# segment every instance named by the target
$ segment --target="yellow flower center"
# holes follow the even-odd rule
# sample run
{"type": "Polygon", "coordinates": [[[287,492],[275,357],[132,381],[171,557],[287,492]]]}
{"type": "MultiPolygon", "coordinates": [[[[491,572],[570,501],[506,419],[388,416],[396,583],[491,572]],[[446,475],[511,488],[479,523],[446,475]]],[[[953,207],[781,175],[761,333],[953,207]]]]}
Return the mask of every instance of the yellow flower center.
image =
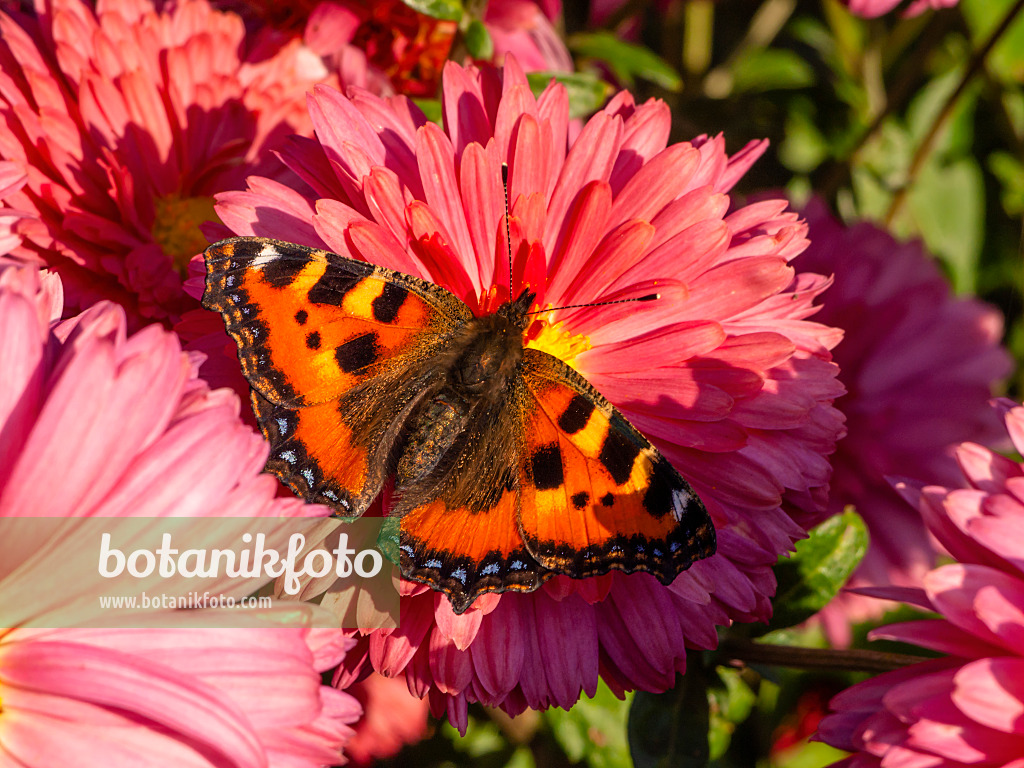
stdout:
{"type": "Polygon", "coordinates": [[[528,331],[528,339],[526,347],[540,350],[559,358],[571,367],[576,368],[574,361],[577,356],[591,349],[591,344],[589,338],[582,334],[574,334],[567,330],[564,322],[552,322],[550,313],[547,319],[540,319],[534,322],[528,331]]]}
{"type": "Polygon", "coordinates": [[[156,214],[152,232],[154,240],[171,259],[177,272],[185,278],[189,261],[197,254],[203,251],[209,243],[200,230],[200,225],[206,221],[215,220],[214,201],[211,197],[200,197],[182,198],[174,194],[156,199],[156,214]]]}

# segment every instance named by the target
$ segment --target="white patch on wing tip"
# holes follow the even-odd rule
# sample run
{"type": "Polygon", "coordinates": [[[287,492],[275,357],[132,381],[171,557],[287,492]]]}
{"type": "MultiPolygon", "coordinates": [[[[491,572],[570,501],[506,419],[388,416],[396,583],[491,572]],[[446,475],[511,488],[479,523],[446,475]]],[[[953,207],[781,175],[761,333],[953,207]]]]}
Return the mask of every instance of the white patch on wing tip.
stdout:
{"type": "Polygon", "coordinates": [[[692,495],[681,489],[675,489],[672,491],[673,517],[677,522],[681,521],[683,516],[692,497],[692,495]]]}
{"type": "Polygon", "coordinates": [[[265,266],[281,256],[280,252],[276,249],[274,245],[268,243],[264,244],[259,254],[253,261],[252,267],[261,268],[265,266]]]}

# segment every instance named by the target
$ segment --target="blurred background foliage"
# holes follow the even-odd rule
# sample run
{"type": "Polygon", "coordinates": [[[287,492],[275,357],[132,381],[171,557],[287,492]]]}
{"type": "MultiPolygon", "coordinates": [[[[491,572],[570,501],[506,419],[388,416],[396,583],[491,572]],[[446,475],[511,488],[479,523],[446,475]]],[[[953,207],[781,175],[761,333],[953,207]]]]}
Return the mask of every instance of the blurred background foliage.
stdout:
{"type": "MultiPolygon", "coordinates": [[[[575,116],[588,115],[619,87],[629,88],[639,100],[663,98],[673,110],[672,142],[722,132],[732,153],[753,139],[770,138],[773,148],[747,173],[737,190],[741,195],[782,188],[799,201],[814,193],[824,197],[845,221],[874,220],[902,239],[920,238],[938,260],[958,293],[975,294],[1001,308],[1006,318],[1006,342],[1019,364],[1006,392],[1018,401],[1024,393],[1024,320],[1022,310],[1022,218],[1024,203],[1024,0],[962,0],[957,6],[907,19],[897,11],[873,20],[856,17],[838,0],[625,0],[595,24],[595,8],[584,2],[564,3],[564,32],[578,71],[561,78],[569,88],[575,116]]],[[[832,598],[860,559],[868,542],[863,524],[850,512],[820,526],[777,571],[781,586],[772,626],[739,626],[723,631],[718,651],[692,653],[675,689],[663,694],[628,694],[621,700],[603,684],[593,699],[584,698],[571,710],[528,711],[516,718],[475,705],[465,739],[446,723],[432,722],[429,737],[379,764],[393,766],[475,766],[505,768],[717,766],[723,768],[818,768],[840,759],[844,754],[809,739],[832,696],[867,673],[840,671],[820,653],[793,670],[752,640],[826,650],[820,631],[796,626],[832,598]]],[[[860,669],[907,651],[891,643],[871,643],[860,669]]],[[[420,9],[480,15],[480,7],[440,1],[408,3],[420,9]]],[[[461,25],[469,51],[488,45],[465,17],[461,25]]],[[[865,649],[868,626],[858,628],[854,648],[865,649]]],[[[549,76],[535,73],[530,81],[541,90],[549,76]]],[[[910,615],[905,607],[879,624],[910,615]]]]}

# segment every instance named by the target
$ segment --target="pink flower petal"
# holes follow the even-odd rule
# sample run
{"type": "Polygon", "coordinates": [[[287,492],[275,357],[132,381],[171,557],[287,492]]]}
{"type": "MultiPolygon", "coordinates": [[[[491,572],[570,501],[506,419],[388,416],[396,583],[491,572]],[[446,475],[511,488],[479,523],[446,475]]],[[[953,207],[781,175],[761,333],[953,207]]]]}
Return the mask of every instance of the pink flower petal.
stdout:
{"type": "Polygon", "coordinates": [[[1024,749],[1024,658],[983,658],[962,667],[955,675],[953,701],[961,711],[976,722],[1005,733],[1017,735],[1020,747],[1024,749]]]}

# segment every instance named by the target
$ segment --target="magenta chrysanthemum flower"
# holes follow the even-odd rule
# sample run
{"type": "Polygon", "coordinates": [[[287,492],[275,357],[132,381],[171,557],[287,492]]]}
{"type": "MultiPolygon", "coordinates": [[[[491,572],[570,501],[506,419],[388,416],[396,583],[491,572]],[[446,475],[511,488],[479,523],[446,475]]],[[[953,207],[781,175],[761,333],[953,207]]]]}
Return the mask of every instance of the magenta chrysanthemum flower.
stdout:
{"type": "MultiPolygon", "coordinates": [[[[1012,360],[999,345],[1003,324],[999,311],[976,300],[954,298],[943,275],[918,242],[899,244],[886,232],[867,222],[844,228],[817,199],[805,208],[811,246],[793,262],[800,269],[834,276],[834,283],[825,296],[817,321],[843,329],[845,336],[833,353],[847,394],[835,403],[846,417],[847,436],[839,442],[832,464],[830,511],[837,512],[852,504],[868,523],[872,545],[849,586],[916,584],[934,561],[933,545],[918,512],[904,503],[886,478],[896,476],[952,485],[960,475],[953,454],[957,444],[967,440],[992,445],[1005,433],[988,403],[993,384],[1010,373],[1012,360]]],[[[847,593],[838,597],[821,615],[835,643],[849,643],[849,624],[881,613],[886,604],[847,593]]]]}
{"type": "MultiPolygon", "coordinates": [[[[850,11],[857,15],[868,18],[875,18],[889,12],[898,6],[903,0],[847,0],[850,11]]],[[[902,14],[908,16],[916,16],[929,9],[941,9],[955,6],[960,0],[912,0],[902,14]]]]}
{"type": "MultiPolygon", "coordinates": [[[[275,496],[276,480],[260,472],[267,455],[267,444],[237,419],[238,401],[231,392],[210,390],[194,374],[195,361],[182,352],[174,335],[153,325],[126,339],[124,311],[107,301],[70,320],[57,323],[62,311],[60,279],[28,267],[0,266],[0,369],[5,373],[0,394],[0,517],[29,516],[297,515],[320,514],[326,510],[275,496]]],[[[0,629],[0,764],[43,768],[72,761],[79,766],[279,766],[310,767],[336,763],[361,707],[351,695],[320,684],[320,673],[339,664],[351,643],[340,631],[262,627],[238,629],[0,629]]],[[[40,554],[49,551],[8,535],[0,541],[0,590],[9,597],[8,616],[24,579],[74,579],[40,554]]],[[[50,605],[30,605],[34,617],[62,615],[74,582],[53,591],[50,605]]],[[[203,613],[180,614],[178,625],[203,613]]]]}
{"type": "Polygon", "coordinates": [[[527,707],[572,706],[581,690],[593,694],[600,674],[614,690],[660,690],[672,685],[689,647],[714,647],[716,624],[766,617],[775,586],[770,567],[822,512],[830,453],[843,423],[830,401],[842,392],[829,353],[839,332],[807,320],[825,278],[795,274],[787,261],[806,247],[805,226],[782,200],[730,210],[728,191],[765,148],[757,142],[728,159],[721,137],[667,146],[671,118],[664,103],[637,104],[624,92],[585,125],[577,141],[568,143],[568,100],[563,86],[552,84],[536,99],[513,58],[502,71],[446,66],[443,91],[444,129],[428,122],[406,98],[382,99],[355,88],[348,97],[320,86],[309,103],[319,142],[296,144],[283,155],[290,168],[314,188],[318,200],[269,180],[251,179],[249,191],[219,196],[220,217],[236,233],[296,240],[427,278],[449,288],[479,314],[490,312],[510,296],[500,164],[508,162],[514,284],[530,283],[542,308],[648,294],[655,285],[663,299],[643,305],[615,305],[546,314],[527,331],[530,342],[577,368],[658,446],[703,497],[718,530],[718,555],[697,563],[666,588],[648,574],[615,574],[579,581],[557,576],[533,594],[483,595],[464,615],[454,615],[447,598],[421,585],[405,583],[401,628],[364,636],[337,679],[345,682],[369,669],[406,679],[411,691],[464,727],[468,701],[482,701],[515,713],[527,707]]]}
{"type": "Polygon", "coordinates": [[[328,74],[319,58],[296,41],[246,61],[244,25],[238,16],[213,11],[204,0],[186,0],[157,12],[150,0],[107,2],[96,12],[81,0],[52,0],[31,18],[0,13],[0,159],[17,160],[28,172],[28,183],[8,201],[11,206],[34,214],[38,223],[24,228],[16,256],[60,273],[71,306],[81,308],[107,297],[125,306],[132,327],[150,319],[174,319],[195,302],[181,291],[181,279],[189,259],[206,246],[198,225],[213,217],[213,193],[242,187],[248,173],[272,174],[275,167],[269,152],[291,134],[310,131],[304,105],[305,91],[328,74]]]}
{"type": "MultiPolygon", "coordinates": [[[[838,764],[845,766],[926,766],[930,768],[961,768],[965,766],[1019,768],[1024,753],[1024,465],[967,442],[956,452],[967,486],[953,489],[936,486],[902,490],[910,503],[917,507],[934,536],[958,562],[931,570],[923,579],[923,588],[875,589],[872,593],[939,613],[942,617],[892,625],[873,631],[872,637],[912,643],[946,655],[881,675],[846,690],[831,701],[833,712],[822,721],[817,738],[855,754],[838,764]]],[[[997,403],[1017,451],[1024,451],[1024,408],[1002,399],[997,403]]]]}

